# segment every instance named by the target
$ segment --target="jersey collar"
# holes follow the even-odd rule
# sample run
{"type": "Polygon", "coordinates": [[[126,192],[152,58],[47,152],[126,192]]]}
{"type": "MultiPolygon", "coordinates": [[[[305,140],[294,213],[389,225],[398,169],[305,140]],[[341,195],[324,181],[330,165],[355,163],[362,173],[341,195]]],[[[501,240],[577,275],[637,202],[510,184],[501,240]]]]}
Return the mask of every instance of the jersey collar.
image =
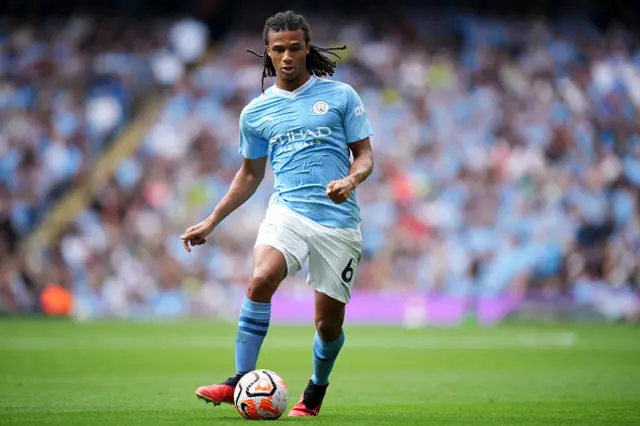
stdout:
{"type": "Polygon", "coordinates": [[[275,84],[271,87],[271,91],[275,94],[282,97],[289,98],[294,98],[300,94],[304,92],[314,84],[317,79],[315,76],[310,76],[310,79],[301,86],[293,91],[288,91],[278,88],[275,84]]]}

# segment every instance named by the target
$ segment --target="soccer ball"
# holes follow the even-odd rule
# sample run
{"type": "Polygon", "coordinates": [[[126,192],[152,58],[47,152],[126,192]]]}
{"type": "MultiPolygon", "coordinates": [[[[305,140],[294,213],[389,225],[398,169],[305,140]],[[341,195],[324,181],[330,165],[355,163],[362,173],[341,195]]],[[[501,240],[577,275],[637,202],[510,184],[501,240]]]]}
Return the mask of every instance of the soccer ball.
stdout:
{"type": "Polygon", "coordinates": [[[254,420],[265,419],[277,419],[284,413],[287,407],[288,399],[288,389],[282,378],[274,372],[267,370],[255,370],[244,375],[240,380],[235,388],[234,397],[234,404],[240,415],[246,419],[254,420]]]}

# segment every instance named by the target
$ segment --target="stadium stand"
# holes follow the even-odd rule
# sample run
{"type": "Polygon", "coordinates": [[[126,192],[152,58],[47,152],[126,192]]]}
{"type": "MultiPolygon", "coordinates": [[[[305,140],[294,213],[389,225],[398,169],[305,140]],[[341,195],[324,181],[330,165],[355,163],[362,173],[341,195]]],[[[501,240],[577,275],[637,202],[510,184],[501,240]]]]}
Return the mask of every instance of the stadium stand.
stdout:
{"type": "MultiPolygon", "coordinates": [[[[319,45],[348,44],[335,77],[350,83],[360,92],[375,130],[376,172],[358,192],[363,212],[364,253],[357,288],[376,292],[407,291],[482,298],[508,293],[515,297],[568,298],[593,307],[614,320],[637,318],[639,310],[640,264],[640,134],[637,121],[640,102],[640,50],[634,50],[637,42],[623,27],[603,33],[584,20],[566,20],[553,24],[530,20],[504,20],[461,14],[452,19],[416,14],[410,23],[380,32],[352,17],[312,18],[315,40],[319,45]]],[[[77,313],[87,316],[139,316],[224,315],[236,308],[229,302],[243,292],[251,264],[251,248],[272,187],[270,176],[251,200],[215,231],[213,242],[189,255],[182,248],[178,236],[187,227],[205,217],[225,191],[241,160],[238,154],[238,116],[243,106],[260,92],[261,62],[244,51],[260,45],[260,33],[230,32],[203,61],[207,30],[195,21],[150,21],[126,31],[119,21],[90,22],[78,17],[47,30],[17,25],[4,27],[0,45],[0,69],[6,70],[0,94],[0,111],[6,124],[0,128],[0,190],[2,234],[0,249],[3,310],[39,311],[38,294],[47,283],[58,283],[73,292],[77,313]],[[70,187],[78,185],[107,146],[130,121],[137,101],[155,90],[167,95],[166,102],[133,154],[124,159],[86,206],[49,246],[40,247],[29,261],[20,255],[17,242],[34,230],[42,217],[70,187]]],[[[309,291],[302,274],[283,283],[281,291],[295,294],[309,291]]]]}

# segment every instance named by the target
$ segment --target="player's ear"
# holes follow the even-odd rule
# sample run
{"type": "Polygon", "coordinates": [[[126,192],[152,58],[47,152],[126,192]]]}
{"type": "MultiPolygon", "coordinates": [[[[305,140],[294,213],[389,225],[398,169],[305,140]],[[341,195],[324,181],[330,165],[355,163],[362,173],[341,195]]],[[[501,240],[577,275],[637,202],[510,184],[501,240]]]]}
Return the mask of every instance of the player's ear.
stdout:
{"type": "Polygon", "coordinates": [[[306,46],[306,53],[304,54],[308,55],[310,52],[310,44],[307,43],[306,46]]]}

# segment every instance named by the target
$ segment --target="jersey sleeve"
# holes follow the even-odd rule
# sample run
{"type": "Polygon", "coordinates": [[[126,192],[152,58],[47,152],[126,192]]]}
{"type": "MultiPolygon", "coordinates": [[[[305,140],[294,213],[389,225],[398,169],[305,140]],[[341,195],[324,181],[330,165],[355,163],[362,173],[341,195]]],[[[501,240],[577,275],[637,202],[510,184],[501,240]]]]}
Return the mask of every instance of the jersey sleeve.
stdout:
{"type": "Polygon", "coordinates": [[[362,100],[356,91],[351,86],[347,85],[345,110],[343,116],[344,126],[347,143],[357,142],[373,135],[373,130],[366,113],[362,100]]]}
{"type": "Polygon", "coordinates": [[[245,109],[240,115],[239,123],[240,137],[240,144],[239,153],[244,157],[248,159],[255,159],[267,156],[268,154],[268,142],[259,135],[255,126],[245,109]]]}

